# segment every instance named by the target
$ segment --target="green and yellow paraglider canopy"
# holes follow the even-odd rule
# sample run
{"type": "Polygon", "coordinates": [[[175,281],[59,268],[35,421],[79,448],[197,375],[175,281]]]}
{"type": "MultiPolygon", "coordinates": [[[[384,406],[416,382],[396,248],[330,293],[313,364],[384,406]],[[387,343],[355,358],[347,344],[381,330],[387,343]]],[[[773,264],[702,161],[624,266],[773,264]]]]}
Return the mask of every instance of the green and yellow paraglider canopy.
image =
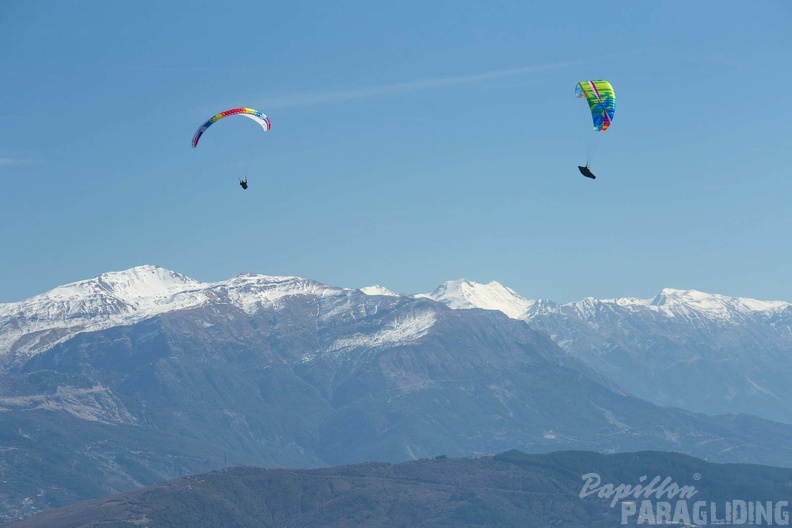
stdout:
{"type": "Polygon", "coordinates": [[[615,94],[613,88],[609,82],[604,80],[580,81],[576,86],[576,95],[577,97],[586,99],[590,108],[595,131],[601,132],[605,131],[611,124],[615,113],[615,94]]]}

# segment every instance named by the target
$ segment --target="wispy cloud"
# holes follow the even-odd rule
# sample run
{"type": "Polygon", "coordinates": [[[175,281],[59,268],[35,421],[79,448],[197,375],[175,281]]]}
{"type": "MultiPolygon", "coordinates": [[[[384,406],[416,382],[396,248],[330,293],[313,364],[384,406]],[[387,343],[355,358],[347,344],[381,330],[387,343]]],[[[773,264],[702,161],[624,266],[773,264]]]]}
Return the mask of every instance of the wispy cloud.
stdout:
{"type": "MultiPolygon", "coordinates": [[[[284,96],[276,96],[267,99],[266,108],[279,108],[293,106],[306,106],[324,103],[354,100],[386,95],[424,90],[455,85],[474,83],[488,80],[522,75],[560,69],[594,62],[594,58],[586,60],[577,60],[514,68],[467,75],[412,81],[379,86],[319,92],[310,92],[284,96]]],[[[615,54],[604,57],[600,56],[596,60],[601,61],[605,59],[640,55],[647,50],[633,50],[633,51],[615,54]]]]}
{"type": "Polygon", "coordinates": [[[305,93],[286,96],[275,97],[268,100],[267,107],[274,108],[292,106],[303,106],[323,103],[362,99],[371,97],[424,90],[428,89],[476,82],[557,68],[561,68],[567,64],[560,64],[541,67],[531,67],[489,72],[464,76],[448,77],[414,81],[378,86],[322,92],[305,93]]]}
{"type": "Polygon", "coordinates": [[[40,161],[31,157],[21,156],[17,155],[6,152],[0,152],[0,167],[7,166],[29,164],[33,163],[37,163],[40,161]]]}
{"type": "Polygon", "coordinates": [[[23,159],[18,158],[4,157],[0,156],[0,166],[6,166],[24,163],[28,161],[23,159]]]}

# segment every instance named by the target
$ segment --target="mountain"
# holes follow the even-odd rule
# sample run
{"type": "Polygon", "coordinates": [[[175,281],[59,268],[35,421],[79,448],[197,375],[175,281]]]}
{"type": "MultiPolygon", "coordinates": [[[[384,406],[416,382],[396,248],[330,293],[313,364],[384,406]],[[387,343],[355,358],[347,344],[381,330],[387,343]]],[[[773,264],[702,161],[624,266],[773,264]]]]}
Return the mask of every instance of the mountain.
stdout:
{"type": "Polygon", "coordinates": [[[464,279],[460,279],[443,283],[430,294],[419,294],[415,297],[425,297],[441,302],[454,309],[464,309],[477,308],[500,311],[512,318],[518,318],[531,308],[535,302],[523,298],[510,289],[495,281],[485,285],[464,279]]]}
{"type": "Polygon", "coordinates": [[[397,464],[371,463],[320,469],[294,470],[241,467],[178,479],[146,488],[47,512],[10,525],[6,528],[66,528],[155,526],[163,528],[233,526],[243,528],[323,526],[425,527],[496,526],[503,528],[561,526],[572,528],[666,524],[685,525],[787,525],[789,489],[792,484],[792,470],[764,466],[715,464],[675,453],[646,452],[606,455],[588,452],[561,452],[545,455],[529,455],[512,450],[499,455],[456,459],[425,459],[397,464]],[[645,487],[636,496],[615,497],[606,487],[634,487],[643,482],[645,487]],[[646,491],[656,479],[655,491],[646,491]]]}
{"type": "Polygon", "coordinates": [[[281,297],[302,294],[332,295],[341,291],[341,288],[331,288],[310,280],[296,277],[275,277],[247,274],[240,275],[229,281],[217,283],[201,283],[178,273],[154,266],[140,266],[121,272],[106,273],[92,279],[65,285],[18,303],[0,304],[0,361],[21,360],[47,350],[81,333],[128,325],[162,314],[211,304],[232,305],[250,313],[265,305],[276,304],[281,297]]]}
{"type": "Polygon", "coordinates": [[[709,414],[747,413],[792,424],[792,385],[787,382],[792,376],[792,304],[784,302],[731,297],[688,290],[663,289],[654,299],[621,298],[606,300],[589,299],[561,305],[547,300],[530,301],[501,286],[483,285],[468,281],[452,281],[427,296],[454,308],[479,308],[500,311],[512,318],[526,321],[531,327],[549,334],[560,347],[637,396],[660,405],[671,405],[709,414]],[[499,302],[490,300],[505,290],[514,294],[498,296],[499,302]]]}
{"type": "Polygon", "coordinates": [[[364,287],[359,290],[368,295],[396,296],[397,297],[400,295],[384,287],[377,285],[373,286],[364,287]]]}
{"type": "Polygon", "coordinates": [[[743,415],[712,417],[650,404],[625,392],[618,385],[558,347],[549,336],[497,311],[455,310],[428,298],[367,294],[360,290],[331,287],[308,279],[245,274],[222,282],[202,283],[161,268],[145,266],[68,285],[18,303],[0,305],[0,329],[3,344],[0,377],[0,477],[0,512],[6,520],[184,475],[221,468],[225,463],[282,467],[314,467],[374,460],[393,462],[443,455],[458,456],[518,449],[537,453],[566,449],[585,449],[611,453],[646,449],[673,450],[716,461],[733,461],[792,466],[791,427],[743,415]]]}

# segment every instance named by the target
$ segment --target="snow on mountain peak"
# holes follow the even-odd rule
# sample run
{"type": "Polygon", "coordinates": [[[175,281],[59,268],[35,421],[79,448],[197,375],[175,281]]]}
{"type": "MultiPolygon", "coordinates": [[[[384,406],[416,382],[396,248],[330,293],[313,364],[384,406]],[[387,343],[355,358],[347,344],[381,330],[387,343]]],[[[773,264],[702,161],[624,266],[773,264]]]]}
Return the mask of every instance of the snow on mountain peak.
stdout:
{"type": "Polygon", "coordinates": [[[400,295],[382,286],[377,285],[360,288],[360,291],[367,295],[374,296],[392,296],[396,297],[400,296],[400,295]]]}
{"type": "Polygon", "coordinates": [[[48,292],[32,297],[21,302],[0,305],[0,317],[11,315],[16,312],[18,316],[39,318],[48,317],[55,317],[63,319],[86,316],[105,316],[150,308],[149,304],[160,304],[176,294],[200,286],[198,282],[166,269],[153,266],[139,266],[125,271],[104,273],[92,279],[84,280],[60,286],[48,292]]]}
{"type": "Polygon", "coordinates": [[[107,294],[119,298],[132,305],[137,306],[151,299],[163,299],[186,290],[200,287],[201,283],[183,275],[164,268],[149,265],[145,265],[118,272],[108,272],[88,281],[82,281],[82,284],[89,284],[107,294]]]}
{"type": "Polygon", "coordinates": [[[284,297],[296,295],[318,295],[323,297],[342,294],[344,289],[331,287],[310,279],[292,276],[276,276],[249,274],[241,274],[227,281],[211,285],[212,289],[226,291],[232,304],[240,307],[248,313],[253,313],[263,306],[277,301],[284,297]]]}
{"type": "Polygon", "coordinates": [[[104,273],[94,278],[60,286],[50,291],[16,303],[0,304],[0,357],[10,352],[25,354],[41,352],[83,331],[96,331],[115,326],[132,324],[141,320],[170,311],[192,308],[220,300],[237,306],[248,312],[253,312],[286,296],[306,294],[333,295],[340,294],[343,290],[323,285],[315,281],[298,277],[284,277],[244,274],[223,282],[203,283],[164,268],[148,265],[131,268],[124,271],[104,273]]]}
{"type": "Polygon", "coordinates": [[[646,309],[663,313],[672,316],[688,317],[692,312],[710,318],[723,320],[758,312],[768,312],[789,308],[792,304],[781,301],[767,301],[705,293],[700,291],[665,288],[653,299],[641,299],[629,297],[610,299],[597,299],[589,297],[577,302],[559,305],[548,301],[528,300],[506,287],[494,281],[488,284],[482,284],[464,279],[445,282],[430,294],[420,294],[415,297],[427,297],[443,303],[454,309],[480,308],[500,311],[512,318],[528,320],[561,310],[572,309],[584,318],[594,317],[598,310],[607,306],[617,307],[633,311],[646,309]]]}
{"type": "Polygon", "coordinates": [[[490,310],[498,310],[512,318],[518,318],[526,312],[535,302],[524,298],[512,290],[495,281],[485,284],[479,283],[465,279],[444,282],[430,294],[419,295],[419,297],[427,297],[443,303],[454,309],[463,309],[478,308],[490,310]]]}
{"type": "Polygon", "coordinates": [[[748,298],[732,297],[716,294],[711,294],[693,290],[684,290],[665,288],[651,301],[651,305],[670,312],[678,312],[682,310],[692,310],[702,313],[707,313],[715,316],[726,317],[734,313],[745,314],[751,312],[767,312],[788,307],[791,304],[781,301],[762,301],[748,298]]]}
{"type": "Polygon", "coordinates": [[[679,304],[685,304],[694,303],[698,304],[705,303],[709,303],[715,301],[718,296],[709,294],[695,290],[683,290],[671,288],[665,288],[652,300],[651,305],[656,306],[667,306],[679,304]]]}

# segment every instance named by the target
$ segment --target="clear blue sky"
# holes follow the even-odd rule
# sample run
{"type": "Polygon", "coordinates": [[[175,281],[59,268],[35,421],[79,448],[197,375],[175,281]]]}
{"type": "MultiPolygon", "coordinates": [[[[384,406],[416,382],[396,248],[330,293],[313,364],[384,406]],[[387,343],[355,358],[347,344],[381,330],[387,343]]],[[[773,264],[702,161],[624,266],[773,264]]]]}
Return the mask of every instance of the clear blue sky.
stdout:
{"type": "Polygon", "coordinates": [[[160,265],[205,281],[223,280],[242,272],[305,276],[336,286],[357,287],[378,283],[402,293],[425,292],[447,279],[497,280],[527,297],[570,301],[585,297],[652,296],[665,286],[792,302],[792,103],[792,1],[562,2],[435,0],[380,2],[357,0],[281,2],[148,2],[3,0],[0,11],[0,302],[15,302],[64,283],[142,264],[160,265]],[[585,162],[582,102],[573,96],[576,82],[588,79],[608,79],[618,95],[614,124],[602,137],[592,166],[599,179],[584,179],[575,167],[585,162]],[[195,129],[214,113],[238,106],[257,107],[270,117],[273,129],[266,134],[251,120],[231,117],[209,128],[196,150],[189,145],[195,129]],[[237,186],[239,176],[249,176],[250,190],[237,186]]]}

